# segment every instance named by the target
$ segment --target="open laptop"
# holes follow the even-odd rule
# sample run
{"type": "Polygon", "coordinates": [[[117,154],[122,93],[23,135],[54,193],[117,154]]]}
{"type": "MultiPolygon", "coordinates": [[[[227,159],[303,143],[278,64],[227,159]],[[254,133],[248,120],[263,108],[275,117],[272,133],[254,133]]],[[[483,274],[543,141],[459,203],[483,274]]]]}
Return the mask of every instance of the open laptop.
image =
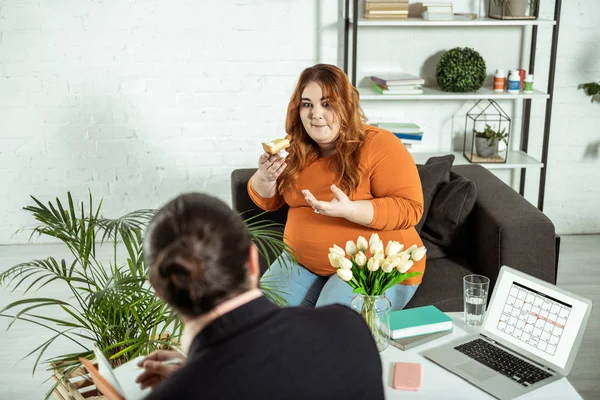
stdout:
{"type": "Polygon", "coordinates": [[[500,271],[479,335],[473,335],[424,351],[422,355],[454,373],[499,399],[511,399],[567,376],[572,367],[589,318],[592,306],[591,301],[577,296],[548,283],[503,265],[500,271]]]}

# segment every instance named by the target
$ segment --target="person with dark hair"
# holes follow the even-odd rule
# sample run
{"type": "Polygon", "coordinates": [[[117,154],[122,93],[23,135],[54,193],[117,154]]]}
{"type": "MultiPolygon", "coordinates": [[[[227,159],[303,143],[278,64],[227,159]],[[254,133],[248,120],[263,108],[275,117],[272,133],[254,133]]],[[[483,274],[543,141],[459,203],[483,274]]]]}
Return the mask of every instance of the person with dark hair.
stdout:
{"type": "Polygon", "coordinates": [[[178,314],[184,324],[182,346],[187,358],[174,351],[157,351],[148,356],[141,365],[145,370],[137,380],[144,387],[153,388],[146,400],[173,399],[383,399],[382,369],[378,351],[369,330],[359,314],[342,305],[332,305],[318,309],[296,308],[280,308],[264,297],[258,285],[260,272],[257,250],[241,217],[220,200],[205,194],[190,193],[178,196],[159,210],[151,222],[144,237],[144,250],[147,261],[149,281],[155,290],[178,314]],[[173,359],[181,361],[181,365],[163,363],[173,359]]]}
{"type": "MultiPolygon", "coordinates": [[[[289,103],[286,121],[286,131],[290,144],[286,151],[289,155],[285,157],[263,153],[259,158],[257,171],[248,182],[248,192],[255,205],[266,211],[274,211],[286,203],[289,207],[285,229],[285,241],[295,252],[297,262],[282,254],[261,278],[273,284],[279,284],[284,297],[290,305],[314,307],[335,303],[349,304],[354,295],[352,287],[338,277],[328,258],[329,248],[336,244],[342,247],[350,240],[354,241],[360,236],[367,238],[376,232],[384,243],[398,241],[407,247],[424,245],[415,227],[423,216],[423,191],[416,164],[402,142],[389,131],[369,125],[361,108],[358,90],[350,82],[346,74],[335,65],[317,64],[302,71],[289,103]],[[282,264],[292,268],[292,273],[282,273],[282,264]]],[[[385,291],[395,310],[402,309],[411,300],[424,277],[420,273],[385,291]]],[[[415,262],[410,271],[425,273],[426,256],[415,262]]]]}

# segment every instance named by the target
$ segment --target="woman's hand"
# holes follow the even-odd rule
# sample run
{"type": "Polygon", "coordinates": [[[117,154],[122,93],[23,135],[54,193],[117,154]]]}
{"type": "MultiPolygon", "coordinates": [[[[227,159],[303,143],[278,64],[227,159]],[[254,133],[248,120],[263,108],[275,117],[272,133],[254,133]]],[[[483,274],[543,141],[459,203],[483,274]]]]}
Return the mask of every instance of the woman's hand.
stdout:
{"type": "Polygon", "coordinates": [[[153,352],[149,355],[141,362],[140,366],[146,370],[136,379],[136,382],[140,384],[142,389],[149,387],[153,388],[182,366],[185,363],[186,357],[177,351],[169,350],[161,350],[153,352]],[[180,362],[177,364],[166,364],[164,362],[169,360],[176,360],[180,362]]]}
{"type": "Polygon", "coordinates": [[[258,166],[257,177],[266,183],[275,182],[281,174],[287,165],[284,158],[277,155],[271,155],[265,152],[259,157],[258,166]]]}
{"type": "Polygon", "coordinates": [[[344,218],[351,222],[365,226],[369,226],[372,222],[374,215],[374,209],[370,200],[363,200],[351,201],[348,197],[342,190],[332,184],[331,189],[334,195],[334,199],[329,202],[317,200],[309,190],[302,190],[306,200],[316,213],[328,216],[344,218]]]}
{"type": "Polygon", "coordinates": [[[354,212],[355,202],[351,201],[345,193],[335,185],[331,185],[331,190],[335,198],[329,202],[317,200],[309,190],[302,190],[306,200],[316,213],[322,214],[327,216],[344,218],[349,219],[354,212]]]}

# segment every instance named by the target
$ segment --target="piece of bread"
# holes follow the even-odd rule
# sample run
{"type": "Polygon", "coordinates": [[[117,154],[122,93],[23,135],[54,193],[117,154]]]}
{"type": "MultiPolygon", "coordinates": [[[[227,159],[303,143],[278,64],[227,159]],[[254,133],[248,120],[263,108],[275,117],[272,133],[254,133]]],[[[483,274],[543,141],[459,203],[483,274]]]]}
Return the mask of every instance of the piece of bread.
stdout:
{"type": "Polygon", "coordinates": [[[270,154],[276,154],[290,146],[290,143],[288,139],[284,138],[285,139],[275,139],[263,142],[262,141],[262,146],[265,152],[269,153],[270,154]]]}

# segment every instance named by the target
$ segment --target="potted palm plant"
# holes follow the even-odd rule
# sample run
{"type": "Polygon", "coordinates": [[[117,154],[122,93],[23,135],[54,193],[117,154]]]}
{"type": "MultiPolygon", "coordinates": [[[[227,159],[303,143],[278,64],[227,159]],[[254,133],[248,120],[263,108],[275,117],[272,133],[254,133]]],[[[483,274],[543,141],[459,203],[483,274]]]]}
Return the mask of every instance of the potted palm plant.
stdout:
{"type": "Polygon", "coordinates": [[[477,156],[484,158],[490,158],[496,156],[498,153],[498,142],[503,141],[507,146],[507,140],[508,134],[505,127],[500,130],[494,130],[490,125],[486,124],[483,131],[474,130],[475,136],[475,145],[477,156]]]}
{"type": "MultiPolygon", "coordinates": [[[[62,393],[65,398],[83,399],[77,389],[89,386],[91,382],[72,385],[69,379],[82,373],[79,357],[92,359],[94,345],[102,350],[115,367],[131,359],[160,348],[171,347],[178,343],[182,330],[181,322],[162,300],[156,297],[146,278],[146,269],[142,243],[143,231],[154,214],[154,210],[138,210],[115,219],[101,217],[101,201],[96,207],[90,193],[87,206],[82,202],[77,210],[69,192],[65,203],[58,199],[46,205],[32,196],[34,204],[24,207],[38,222],[29,239],[36,235],[56,239],[66,246],[72,256],[69,260],[50,257],[18,264],[0,275],[0,285],[16,288],[27,285],[25,293],[42,288],[51,283],[63,285],[69,297],[68,301],[56,298],[26,298],[7,305],[0,311],[0,316],[12,319],[8,328],[16,321],[23,321],[53,332],[53,336],[28,354],[36,356],[33,368],[34,374],[41,361],[49,365],[55,383],[47,394],[46,399],[53,393],[62,393]],[[66,339],[73,344],[74,352],[43,360],[43,356],[58,338],[66,339]],[[97,251],[102,244],[111,246],[111,260],[103,263],[97,251]],[[59,318],[48,316],[47,309],[52,308],[63,315],[59,318]],[[124,251],[125,257],[118,258],[124,251]]],[[[278,224],[253,218],[245,220],[254,242],[270,264],[269,255],[291,250],[284,244],[278,224]]],[[[263,287],[264,294],[280,305],[284,303],[276,287],[263,287]]]]}

